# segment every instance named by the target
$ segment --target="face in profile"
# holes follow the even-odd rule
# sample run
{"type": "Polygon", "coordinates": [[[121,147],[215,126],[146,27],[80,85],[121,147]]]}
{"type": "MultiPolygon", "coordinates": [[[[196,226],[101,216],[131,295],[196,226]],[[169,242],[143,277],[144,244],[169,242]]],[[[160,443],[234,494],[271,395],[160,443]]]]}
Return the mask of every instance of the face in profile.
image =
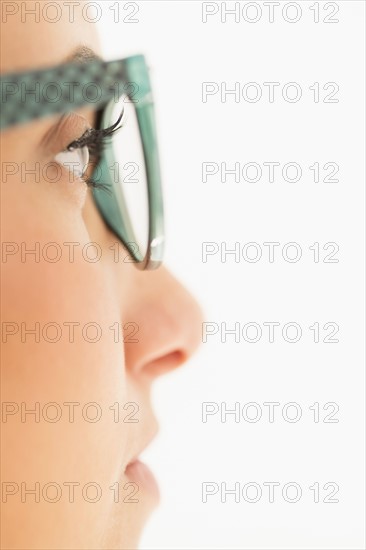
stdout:
{"type": "MultiPolygon", "coordinates": [[[[155,379],[183,364],[198,346],[202,313],[192,297],[163,266],[151,272],[138,270],[116,236],[103,220],[83,173],[77,173],[71,184],[65,160],[86,162],[89,147],[81,139],[96,126],[97,112],[89,105],[70,112],[35,119],[25,124],[12,126],[1,132],[2,179],[1,184],[1,234],[3,257],[1,268],[1,314],[3,331],[1,373],[3,409],[2,430],[2,547],[7,548],[52,549],[135,548],[146,520],[158,502],[158,491],[153,476],[138,457],[156,436],[157,425],[150,402],[151,387],[155,379]],[[47,167],[53,162],[59,162],[60,177],[53,181],[47,167]],[[95,244],[99,252],[98,261],[94,261],[95,244]],[[55,261],[54,250],[61,251],[55,261]],[[120,253],[116,262],[117,241],[120,253]]],[[[28,71],[56,66],[72,60],[100,54],[95,28],[84,21],[78,6],[73,24],[68,21],[67,12],[58,23],[29,19],[23,24],[19,15],[11,17],[2,25],[2,74],[28,71]]]]}

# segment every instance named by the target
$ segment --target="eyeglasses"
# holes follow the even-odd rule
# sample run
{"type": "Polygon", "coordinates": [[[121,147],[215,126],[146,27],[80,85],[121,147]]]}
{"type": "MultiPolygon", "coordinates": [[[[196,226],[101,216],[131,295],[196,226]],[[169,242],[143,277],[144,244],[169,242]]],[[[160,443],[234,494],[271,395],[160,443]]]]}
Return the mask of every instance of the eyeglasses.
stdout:
{"type": "Polygon", "coordinates": [[[156,269],[162,263],[164,244],[164,215],[154,109],[148,69],[143,55],[138,55],[117,61],[106,62],[95,60],[78,63],[67,63],[50,69],[2,75],[0,81],[1,103],[0,130],[59,113],[65,114],[87,105],[98,111],[98,129],[107,129],[114,125],[116,129],[111,133],[90,179],[97,184],[92,189],[95,202],[105,222],[126,248],[138,269],[156,269]]]}

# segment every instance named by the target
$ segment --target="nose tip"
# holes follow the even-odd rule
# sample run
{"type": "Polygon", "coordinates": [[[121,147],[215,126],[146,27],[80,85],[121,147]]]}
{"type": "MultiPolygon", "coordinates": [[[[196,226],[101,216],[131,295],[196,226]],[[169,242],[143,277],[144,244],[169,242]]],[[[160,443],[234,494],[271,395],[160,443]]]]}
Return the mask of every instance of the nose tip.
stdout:
{"type": "Polygon", "coordinates": [[[189,292],[165,268],[161,268],[155,272],[136,272],[136,292],[137,300],[131,306],[131,319],[133,315],[138,326],[137,343],[125,342],[125,355],[126,367],[133,374],[153,378],[173,370],[188,360],[199,345],[201,340],[201,330],[203,318],[202,312],[197,302],[189,292]]]}

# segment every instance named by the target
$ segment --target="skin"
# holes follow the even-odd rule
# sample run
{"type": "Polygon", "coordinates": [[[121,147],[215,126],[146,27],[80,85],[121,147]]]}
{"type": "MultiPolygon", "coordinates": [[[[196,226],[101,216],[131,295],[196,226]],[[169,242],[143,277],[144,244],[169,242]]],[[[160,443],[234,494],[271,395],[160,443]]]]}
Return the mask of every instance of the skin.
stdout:
{"type": "MultiPolygon", "coordinates": [[[[22,258],[20,252],[8,256],[1,266],[1,321],[14,323],[19,332],[3,339],[1,369],[2,399],[6,413],[2,425],[1,481],[13,483],[2,507],[2,527],[1,544],[3,548],[58,549],[135,548],[146,520],[157,503],[156,491],[143,483],[138,483],[137,503],[124,502],[132,490],[122,488],[131,481],[127,467],[156,434],[157,426],[150,403],[151,386],[156,377],[180,366],[193,352],[198,344],[202,319],[200,309],[189,294],[165,268],[150,272],[139,272],[132,263],[116,261],[110,249],[118,240],[105,226],[83,181],[70,182],[66,174],[55,184],[42,177],[42,168],[73,140],[81,136],[94,119],[94,112],[84,109],[68,117],[60,126],[58,117],[51,117],[1,132],[1,162],[21,163],[30,168],[40,162],[41,177],[38,183],[30,176],[23,182],[19,173],[1,182],[1,243],[25,243],[30,250],[39,242],[40,250],[49,242],[59,243],[64,254],[56,264],[45,260],[41,253],[39,263],[30,255],[22,258]],[[72,342],[66,326],[59,341],[51,343],[41,336],[38,344],[33,335],[21,335],[21,325],[31,329],[37,321],[41,327],[51,322],[63,327],[65,322],[78,322],[72,342]],[[39,423],[31,413],[21,418],[21,401],[30,409],[52,402],[61,405],[62,417],[58,422],[46,422],[41,414],[39,423]],[[115,342],[109,327],[116,323],[134,322],[138,327],[137,342],[115,342]],[[103,331],[100,340],[92,344],[82,337],[81,327],[90,322],[98,323],[103,331]],[[95,263],[86,261],[81,252],[82,247],[92,241],[98,243],[103,252],[101,260],[95,263]],[[51,503],[42,497],[42,488],[51,481],[61,486],[63,495],[58,502],[51,503]],[[87,422],[80,413],[84,404],[97,402],[103,415],[98,422],[87,422]],[[97,483],[103,492],[99,502],[91,503],[82,498],[82,488],[89,482],[97,483]],[[21,482],[29,489],[40,483],[40,502],[35,502],[34,495],[22,493],[26,502],[21,502],[21,482]],[[138,403],[137,423],[126,422],[126,417],[133,409],[123,410],[123,405],[130,402],[138,403]],[[76,242],[74,261],[70,261],[64,242],[76,242]],[[66,401],[81,403],[74,410],[76,419],[71,423],[66,401]],[[109,407],[120,402],[120,419],[116,423],[109,407]],[[74,502],[70,502],[67,482],[76,482],[74,502]],[[120,488],[119,503],[114,502],[115,492],[108,488],[117,482],[120,488]]],[[[68,22],[66,11],[59,23],[35,22],[31,17],[22,25],[19,16],[10,17],[2,24],[1,43],[1,72],[18,71],[61,64],[80,44],[99,51],[95,27],[82,19],[81,6],[75,10],[75,23],[68,22]]],[[[50,409],[47,418],[55,415],[55,409],[50,409]]],[[[88,417],[95,416],[95,410],[89,409],[88,417]]],[[[50,488],[49,497],[56,495],[50,488]]]]}

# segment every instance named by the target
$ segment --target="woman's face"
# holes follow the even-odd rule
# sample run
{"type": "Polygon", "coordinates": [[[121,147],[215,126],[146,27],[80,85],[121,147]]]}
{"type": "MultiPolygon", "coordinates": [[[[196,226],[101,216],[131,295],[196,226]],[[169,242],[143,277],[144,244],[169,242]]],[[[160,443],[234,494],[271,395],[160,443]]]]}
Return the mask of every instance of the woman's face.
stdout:
{"type": "MultiPolygon", "coordinates": [[[[132,548],[136,546],[142,528],[157,500],[157,490],[147,469],[135,460],[156,434],[157,427],[150,403],[151,386],[156,377],[182,364],[192,353],[199,341],[201,316],[198,306],[182,286],[163,268],[150,272],[139,272],[120,249],[116,256],[116,237],[107,229],[94,205],[90,191],[80,178],[71,183],[66,167],[57,183],[52,183],[52,174],[44,169],[71,142],[81,136],[94,121],[94,112],[84,109],[68,116],[47,118],[4,131],[1,135],[2,170],[1,193],[2,279],[2,356],[1,375],[3,404],[2,433],[2,546],[8,548],[132,548]],[[102,257],[94,263],[95,249],[88,244],[98,243],[102,257]]],[[[67,60],[81,46],[99,51],[94,26],[83,21],[80,6],[75,8],[75,20],[70,24],[66,12],[58,23],[36,22],[30,15],[24,25],[19,12],[2,25],[2,73],[57,65],[67,60]]]]}

